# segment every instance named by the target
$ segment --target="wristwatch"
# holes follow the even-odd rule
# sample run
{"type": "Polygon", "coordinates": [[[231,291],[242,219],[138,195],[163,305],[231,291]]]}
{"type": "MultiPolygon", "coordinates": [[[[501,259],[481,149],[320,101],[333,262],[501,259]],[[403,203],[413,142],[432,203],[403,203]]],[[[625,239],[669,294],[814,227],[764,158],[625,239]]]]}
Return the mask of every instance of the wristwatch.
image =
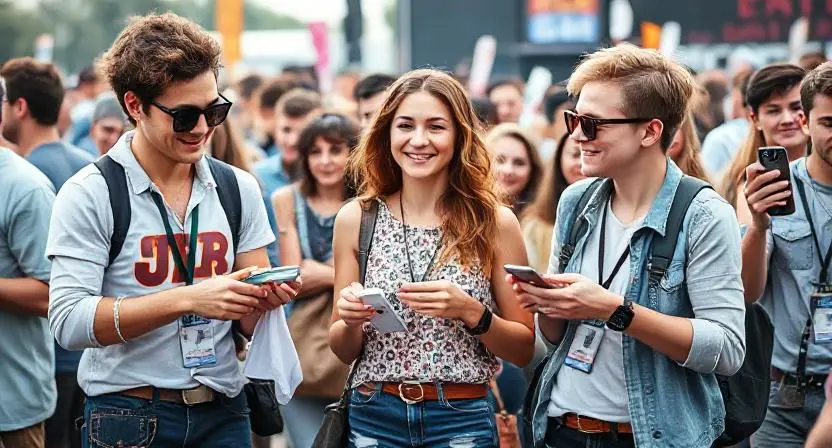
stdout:
{"type": "Polygon", "coordinates": [[[634,318],[633,303],[630,299],[625,299],[623,304],[617,308],[606,323],[606,326],[610,329],[615,331],[622,332],[628,328],[634,318]]]}
{"type": "Polygon", "coordinates": [[[474,336],[478,336],[484,334],[489,330],[492,320],[493,315],[491,311],[485,306],[483,314],[475,327],[469,328],[463,324],[463,326],[468,333],[474,336]]]}

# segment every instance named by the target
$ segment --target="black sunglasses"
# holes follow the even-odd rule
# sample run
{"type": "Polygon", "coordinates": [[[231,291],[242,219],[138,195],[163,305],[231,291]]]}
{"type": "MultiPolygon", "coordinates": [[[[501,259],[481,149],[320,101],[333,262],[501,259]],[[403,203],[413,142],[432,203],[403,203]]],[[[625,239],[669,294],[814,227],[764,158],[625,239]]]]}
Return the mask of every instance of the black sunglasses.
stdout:
{"type": "Polygon", "coordinates": [[[598,127],[602,125],[617,124],[622,124],[645,123],[650,121],[654,118],[631,118],[609,119],[602,119],[585,116],[572,111],[566,110],[564,114],[567,129],[570,135],[572,134],[579,125],[588,141],[596,140],[597,136],[598,127]]]}
{"type": "Polygon", "coordinates": [[[216,127],[223,123],[227,117],[233,103],[231,102],[221,94],[218,94],[220,98],[226,102],[212,105],[204,109],[194,106],[183,106],[171,109],[161,105],[152,100],[149,102],[173,118],[173,130],[177,133],[190,132],[197,124],[201,116],[205,116],[208,127],[216,127]]]}

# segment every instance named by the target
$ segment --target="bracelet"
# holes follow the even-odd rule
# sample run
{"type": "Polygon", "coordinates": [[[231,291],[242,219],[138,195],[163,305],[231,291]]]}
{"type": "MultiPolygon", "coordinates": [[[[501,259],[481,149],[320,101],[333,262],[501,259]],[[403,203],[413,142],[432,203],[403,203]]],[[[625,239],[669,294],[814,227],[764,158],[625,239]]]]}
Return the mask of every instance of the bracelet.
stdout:
{"type": "Polygon", "coordinates": [[[118,337],[122,343],[127,343],[127,340],[123,336],[120,329],[119,314],[121,301],[125,299],[124,295],[115,299],[113,311],[114,313],[114,321],[116,333],[118,337]]]}

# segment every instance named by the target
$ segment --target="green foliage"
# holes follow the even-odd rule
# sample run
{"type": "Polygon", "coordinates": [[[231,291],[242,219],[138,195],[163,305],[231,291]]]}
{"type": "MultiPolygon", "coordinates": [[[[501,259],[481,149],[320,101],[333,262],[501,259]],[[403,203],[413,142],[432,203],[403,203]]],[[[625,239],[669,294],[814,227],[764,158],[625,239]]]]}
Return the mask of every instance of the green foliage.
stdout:
{"type": "MultiPolygon", "coordinates": [[[[39,34],[50,33],[55,36],[54,61],[68,73],[74,73],[86,66],[106,50],[131,17],[148,13],[171,11],[193,20],[208,30],[214,29],[215,0],[40,0],[38,9],[29,10],[16,7],[11,0],[0,0],[0,63],[12,57],[33,55],[34,49],[34,39],[39,34]]],[[[276,13],[262,6],[245,2],[244,18],[246,30],[291,29],[305,28],[305,24],[293,18],[276,13]]]]}

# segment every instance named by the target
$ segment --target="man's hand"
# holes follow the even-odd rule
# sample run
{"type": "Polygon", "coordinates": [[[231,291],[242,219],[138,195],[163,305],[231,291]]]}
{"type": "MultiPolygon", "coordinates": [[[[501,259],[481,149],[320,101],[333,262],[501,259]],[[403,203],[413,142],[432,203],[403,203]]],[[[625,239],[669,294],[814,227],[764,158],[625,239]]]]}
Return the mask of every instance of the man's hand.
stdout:
{"type": "Polygon", "coordinates": [[[270,303],[266,300],[270,294],[270,286],[246,284],[241,281],[257,268],[247,268],[224,276],[218,276],[188,287],[190,291],[187,306],[188,312],[210,319],[227,320],[238,320],[256,311],[265,311],[270,303]]]}
{"type": "Polygon", "coordinates": [[[506,280],[513,285],[514,290],[522,307],[529,312],[538,312],[549,318],[565,320],[608,320],[618,306],[623,305],[623,298],[611,293],[596,283],[578,274],[561,274],[555,275],[545,274],[541,277],[555,288],[551,289],[539,288],[527,283],[519,281],[516,277],[508,275],[506,280]]]}
{"type": "Polygon", "coordinates": [[[767,229],[770,223],[769,208],[785,206],[792,193],[789,181],[776,181],[780,175],[780,170],[774,170],[767,172],[759,162],[755,163],[746,168],[746,183],[744,194],[753,220],[751,226],[761,229],[767,229]]]}

